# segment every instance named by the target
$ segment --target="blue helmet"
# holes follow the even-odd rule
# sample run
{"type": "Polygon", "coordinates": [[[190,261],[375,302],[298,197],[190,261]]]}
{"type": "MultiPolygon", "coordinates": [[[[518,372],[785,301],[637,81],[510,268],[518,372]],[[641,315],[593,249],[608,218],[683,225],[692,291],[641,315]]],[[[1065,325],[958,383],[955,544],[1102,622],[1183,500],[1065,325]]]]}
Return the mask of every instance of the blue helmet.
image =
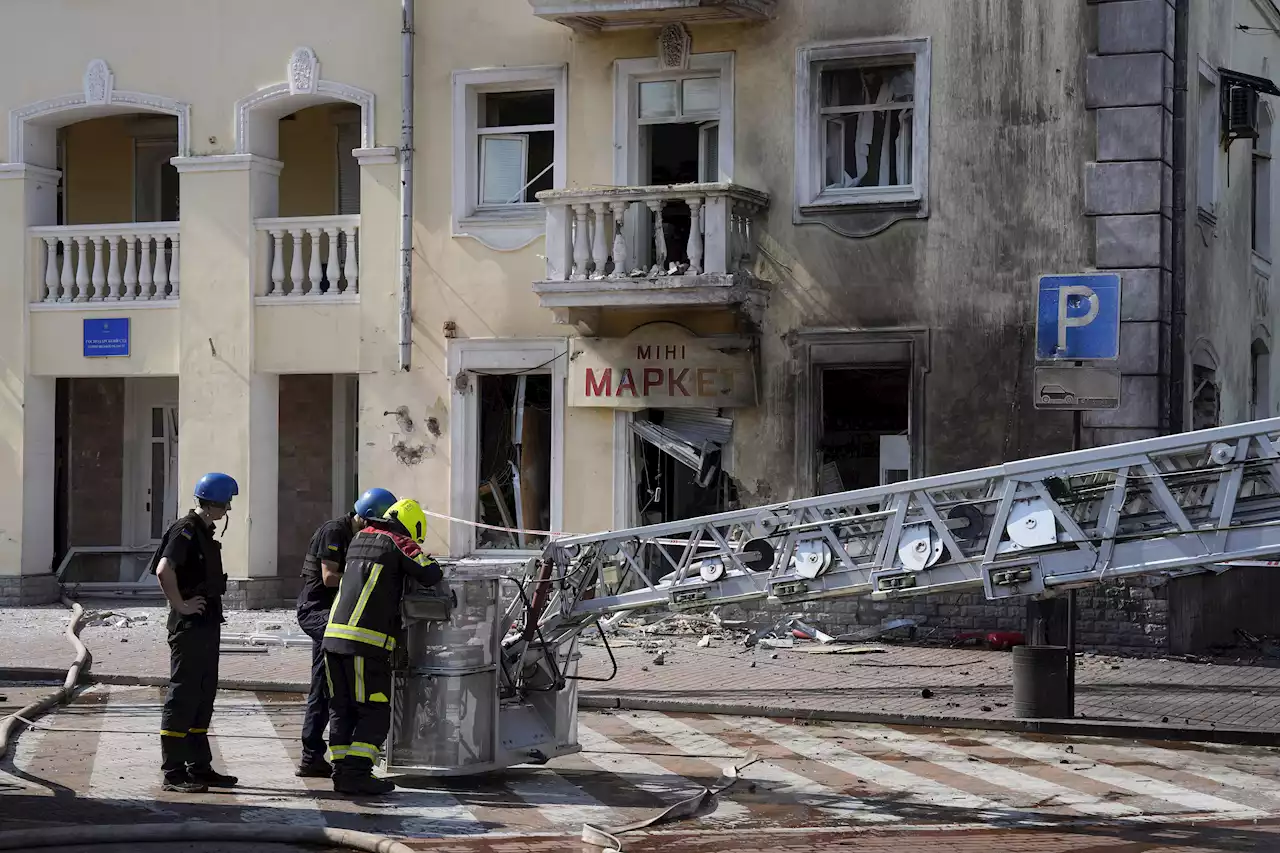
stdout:
{"type": "Polygon", "coordinates": [[[380,488],[370,488],[354,503],[354,510],[356,514],[365,519],[381,519],[385,518],[387,511],[396,503],[397,499],[390,491],[380,488]]]}
{"type": "Polygon", "coordinates": [[[230,504],[232,497],[238,495],[238,485],[235,479],[223,473],[208,473],[201,478],[196,485],[193,495],[199,500],[224,506],[230,504]]]}

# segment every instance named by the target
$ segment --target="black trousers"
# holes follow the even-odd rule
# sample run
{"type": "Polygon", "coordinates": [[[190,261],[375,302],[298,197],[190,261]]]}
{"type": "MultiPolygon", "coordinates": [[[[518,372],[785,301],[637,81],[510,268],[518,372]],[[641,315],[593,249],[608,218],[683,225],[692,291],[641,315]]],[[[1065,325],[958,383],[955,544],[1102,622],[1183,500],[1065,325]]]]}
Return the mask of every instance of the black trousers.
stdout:
{"type": "Polygon", "coordinates": [[[327,747],[325,739],[325,728],[329,724],[330,704],[325,668],[325,658],[322,642],[328,614],[323,613],[299,615],[299,625],[312,641],[312,673],[301,736],[303,747],[301,764],[306,764],[324,758],[327,747]]]}
{"type": "Polygon", "coordinates": [[[170,682],[161,720],[162,769],[166,777],[180,776],[187,771],[201,772],[211,769],[212,758],[208,740],[208,731],[214,707],[218,681],[219,648],[221,624],[216,623],[181,628],[170,634],[171,664],[170,682]]]}
{"type": "Polygon", "coordinates": [[[331,696],[330,745],[336,775],[369,775],[389,732],[391,717],[390,709],[391,671],[387,658],[346,655],[326,651],[325,658],[331,696]]]}

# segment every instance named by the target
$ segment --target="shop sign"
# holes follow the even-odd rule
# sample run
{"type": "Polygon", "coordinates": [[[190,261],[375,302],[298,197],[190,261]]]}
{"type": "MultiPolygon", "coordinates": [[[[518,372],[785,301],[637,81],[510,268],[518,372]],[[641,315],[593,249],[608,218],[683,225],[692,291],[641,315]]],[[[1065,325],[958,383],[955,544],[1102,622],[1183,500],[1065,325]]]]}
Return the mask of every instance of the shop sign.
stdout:
{"type": "Polygon", "coordinates": [[[571,406],[629,409],[662,408],[725,408],[757,405],[753,339],[740,337],[698,337],[674,323],[647,324],[625,338],[595,338],[574,340],[569,372],[571,406]]]}

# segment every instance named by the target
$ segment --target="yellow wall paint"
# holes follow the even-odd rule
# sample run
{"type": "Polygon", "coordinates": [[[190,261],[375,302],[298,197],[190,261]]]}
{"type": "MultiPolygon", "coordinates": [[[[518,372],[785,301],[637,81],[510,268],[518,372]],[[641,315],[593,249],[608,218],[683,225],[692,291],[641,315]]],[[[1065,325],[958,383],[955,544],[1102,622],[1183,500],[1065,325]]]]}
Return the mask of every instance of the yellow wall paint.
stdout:
{"type": "Polygon", "coordinates": [[[80,122],[65,128],[65,189],[67,224],[120,223],[134,221],[134,141],[127,116],[113,116],[80,122]]]}
{"type": "Polygon", "coordinates": [[[31,347],[29,368],[34,375],[91,377],[108,376],[172,376],[178,374],[178,312],[176,303],[157,308],[136,308],[122,302],[107,315],[99,310],[43,310],[30,312],[31,347]],[[84,359],[82,346],[84,320],[105,317],[130,319],[130,356],[84,359]]]}
{"type": "Polygon", "coordinates": [[[279,158],[284,165],[279,184],[279,216],[286,217],[334,215],[337,211],[337,132],[332,108],[327,105],[303,110],[279,122],[279,158]]]}

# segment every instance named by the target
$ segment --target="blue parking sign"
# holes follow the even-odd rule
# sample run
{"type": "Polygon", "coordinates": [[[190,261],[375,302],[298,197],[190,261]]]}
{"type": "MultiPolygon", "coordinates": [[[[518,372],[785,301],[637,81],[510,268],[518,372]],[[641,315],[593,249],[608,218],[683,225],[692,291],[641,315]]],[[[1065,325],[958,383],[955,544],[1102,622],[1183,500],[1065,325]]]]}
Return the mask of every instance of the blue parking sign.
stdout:
{"type": "Polygon", "coordinates": [[[1115,274],[1044,275],[1039,279],[1036,340],[1036,359],[1049,361],[1072,360],[1116,360],[1119,354],[1120,308],[1120,277],[1115,274]]]}

